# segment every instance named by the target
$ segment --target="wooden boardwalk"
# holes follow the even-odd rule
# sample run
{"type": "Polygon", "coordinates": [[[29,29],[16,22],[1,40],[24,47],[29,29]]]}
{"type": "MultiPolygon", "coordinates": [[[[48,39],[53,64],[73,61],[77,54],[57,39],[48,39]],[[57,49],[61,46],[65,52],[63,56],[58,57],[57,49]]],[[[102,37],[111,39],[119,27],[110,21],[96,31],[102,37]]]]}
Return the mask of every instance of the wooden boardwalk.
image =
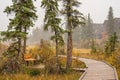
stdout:
{"type": "Polygon", "coordinates": [[[99,61],[94,60],[90,59],[80,58],[78,59],[82,61],[84,62],[85,62],[85,63],[88,68],[85,75],[84,76],[81,80],[117,80],[115,74],[114,70],[111,66],[106,64],[106,63],[99,61]]]}

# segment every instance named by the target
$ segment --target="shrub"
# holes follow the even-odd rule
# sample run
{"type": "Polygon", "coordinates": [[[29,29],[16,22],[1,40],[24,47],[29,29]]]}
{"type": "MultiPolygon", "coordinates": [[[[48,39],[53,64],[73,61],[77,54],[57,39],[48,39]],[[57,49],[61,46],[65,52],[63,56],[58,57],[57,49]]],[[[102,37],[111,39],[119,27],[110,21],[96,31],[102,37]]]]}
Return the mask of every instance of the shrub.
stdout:
{"type": "Polygon", "coordinates": [[[36,69],[32,69],[31,71],[30,69],[29,75],[31,76],[35,76],[40,75],[40,71],[36,69]]]}
{"type": "MultiPolygon", "coordinates": [[[[43,63],[45,66],[45,72],[47,73],[51,72],[55,72],[55,67],[56,63],[55,56],[55,52],[53,51],[55,51],[53,47],[51,47],[50,43],[46,41],[42,40],[40,45],[38,46],[34,46],[33,49],[30,49],[29,47],[28,51],[29,53],[29,49],[31,51],[33,56],[38,56],[40,57],[39,63],[43,63]]],[[[36,58],[37,58],[38,57],[36,57],[36,58]]]]}
{"type": "Polygon", "coordinates": [[[45,67],[46,73],[55,73],[57,71],[56,68],[56,58],[54,57],[52,57],[45,62],[45,67]]]}

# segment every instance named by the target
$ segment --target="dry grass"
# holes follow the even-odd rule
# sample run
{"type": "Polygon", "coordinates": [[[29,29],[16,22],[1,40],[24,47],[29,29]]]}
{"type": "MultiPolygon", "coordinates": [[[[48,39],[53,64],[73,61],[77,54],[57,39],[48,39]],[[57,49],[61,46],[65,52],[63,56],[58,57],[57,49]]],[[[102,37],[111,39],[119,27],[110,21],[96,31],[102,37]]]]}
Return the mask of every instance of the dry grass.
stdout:
{"type": "Polygon", "coordinates": [[[79,49],[73,48],[73,53],[90,53],[91,51],[91,49],[79,49]]]}
{"type": "Polygon", "coordinates": [[[0,57],[1,55],[8,47],[7,45],[0,43],[0,57]]]}
{"type": "MultiPolygon", "coordinates": [[[[49,74],[43,72],[42,74],[42,71],[39,75],[35,76],[30,76],[30,75],[26,73],[27,74],[20,73],[22,74],[9,74],[11,75],[7,74],[6,75],[4,74],[5,75],[0,74],[0,80],[78,80],[82,73],[83,72],[69,71],[68,72],[64,72],[60,74],[51,73],[47,73],[49,74]]],[[[51,48],[47,46],[42,47],[44,48],[40,48],[37,46],[32,46],[27,48],[27,52],[25,53],[31,53],[30,57],[32,55],[33,57],[38,54],[39,54],[42,60],[44,60],[43,63],[50,60],[52,56],[53,57],[55,56],[55,52],[54,48],[51,48]]],[[[72,63],[72,67],[79,68],[84,68],[85,66],[86,65],[82,62],[75,59],[73,59],[72,63]]],[[[66,64],[66,58],[59,58],[60,63],[64,68],[66,64]]],[[[52,66],[51,62],[50,65],[51,66],[52,66]]],[[[26,56],[29,57],[29,55],[26,56]]],[[[54,58],[52,61],[54,60],[55,62],[54,58]]]]}
{"type": "Polygon", "coordinates": [[[73,71],[75,72],[61,74],[44,74],[46,75],[42,74],[44,75],[34,76],[32,77],[27,74],[20,74],[6,75],[0,75],[0,80],[78,80],[79,78],[82,73],[78,72],[77,72],[73,71]]]}
{"type": "MultiPolygon", "coordinates": [[[[76,59],[72,59],[72,66],[70,67],[75,68],[85,68],[86,67],[85,63],[80,61],[76,59]]],[[[65,67],[66,63],[66,58],[64,57],[59,57],[59,61],[62,67],[65,67]]]]}

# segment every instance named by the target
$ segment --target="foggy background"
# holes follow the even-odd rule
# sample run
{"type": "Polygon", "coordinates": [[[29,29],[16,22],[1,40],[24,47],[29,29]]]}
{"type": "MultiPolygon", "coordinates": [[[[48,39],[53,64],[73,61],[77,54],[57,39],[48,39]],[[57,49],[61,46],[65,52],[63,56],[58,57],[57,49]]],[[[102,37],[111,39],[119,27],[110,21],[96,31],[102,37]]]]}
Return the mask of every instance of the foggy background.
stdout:
{"type": "MultiPolygon", "coordinates": [[[[116,27],[118,28],[120,23],[120,7],[119,3],[120,5],[120,0],[79,0],[82,4],[80,5],[79,10],[81,12],[86,16],[87,16],[89,12],[90,13],[90,17],[92,20],[92,24],[94,31],[93,29],[95,36],[94,34],[94,39],[96,39],[96,42],[99,46],[99,44],[103,43],[106,35],[105,28],[106,24],[105,26],[105,20],[107,20],[107,19],[109,8],[111,5],[113,9],[113,14],[116,21],[118,21],[118,23],[116,23],[116,27]]],[[[28,38],[29,38],[28,43],[29,44],[35,44],[39,43],[41,39],[48,40],[50,40],[50,36],[54,33],[51,33],[51,31],[45,32],[47,31],[43,31],[43,25],[44,21],[43,23],[44,15],[44,9],[40,7],[41,5],[41,0],[36,0],[36,2],[34,2],[35,5],[37,9],[36,9],[37,11],[38,19],[35,23],[34,28],[32,28],[29,30],[30,34],[28,38]]],[[[5,13],[3,13],[3,12],[7,5],[8,6],[12,4],[11,0],[3,0],[5,1],[1,1],[0,6],[0,31],[6,30],[9,23],[9,18],[11,18],[14,16],[12,15],[8,15],[5,13]]],[[[86,44],[89,48],[90,43],[89,45],[90,42],[83,39],[83,37],[88,36],[90,35],[81,35],[83,34],[81,30],[82,30],[81,26],[80,28],[75,29],[73,35],[73,39],[74,43],[73,45],[77,47],[81,47],[81,46],[85,48],[86,48],[86,44]],[[81,44],[82,42],[83,44],[81,44]],[[83,42],[84,40],[84,43],[83,42]]],[[[65,43],[66,41],[67,36],[65,34],[64,37],[65,43]]],[[[86,34],[89,34],[90,32],[86,30],[86,34]]],[[[89,39],[88,37],[85,39],[89,39]]]]}
{"type": "MultiPolygon", "coordinates": [[[[107,15],[109,7],[112,6],[114,11],[114,17],[120,17],[120,0],[78,0],[83,4],[81,5],[79,10],[85,15],[87,15],[89,12],[91,15],[91,17],[95,23],[103,23],[105,19],[107,19],[106,15],[107,15]]],[[[3,30],[5,30],[9,22],[9,17],[11,16],[7,16],[7,14],[2,12],[4,11],[4,10],[6,6],[10,5],[12,3],[11,0],[1,0],[0,5],[0,31],[3,30]]],[[[41,27],[39,26],[43,25],[44,11],[40,6],[41,4],[41,0],[36,0],[36,2],[34,2],[36,7],[37,7],[37,11],[38,19],[35,23],[35,27],[41,27]]]]}

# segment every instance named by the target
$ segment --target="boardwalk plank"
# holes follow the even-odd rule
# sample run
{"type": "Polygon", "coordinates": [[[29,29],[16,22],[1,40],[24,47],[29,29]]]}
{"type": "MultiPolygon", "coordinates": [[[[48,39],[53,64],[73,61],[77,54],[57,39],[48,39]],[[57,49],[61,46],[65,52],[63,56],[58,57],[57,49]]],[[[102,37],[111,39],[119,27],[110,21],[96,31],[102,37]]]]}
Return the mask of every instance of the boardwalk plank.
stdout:
{"type": "Polygon", "coordinates": [[[81,80],[116,80],[114,75],[114,71],[112,67],[103,62],[90,59],[80,58],[78,59],[86,63],[87,67],[88,67],[87,72],[83,79],[81,80]]]}

